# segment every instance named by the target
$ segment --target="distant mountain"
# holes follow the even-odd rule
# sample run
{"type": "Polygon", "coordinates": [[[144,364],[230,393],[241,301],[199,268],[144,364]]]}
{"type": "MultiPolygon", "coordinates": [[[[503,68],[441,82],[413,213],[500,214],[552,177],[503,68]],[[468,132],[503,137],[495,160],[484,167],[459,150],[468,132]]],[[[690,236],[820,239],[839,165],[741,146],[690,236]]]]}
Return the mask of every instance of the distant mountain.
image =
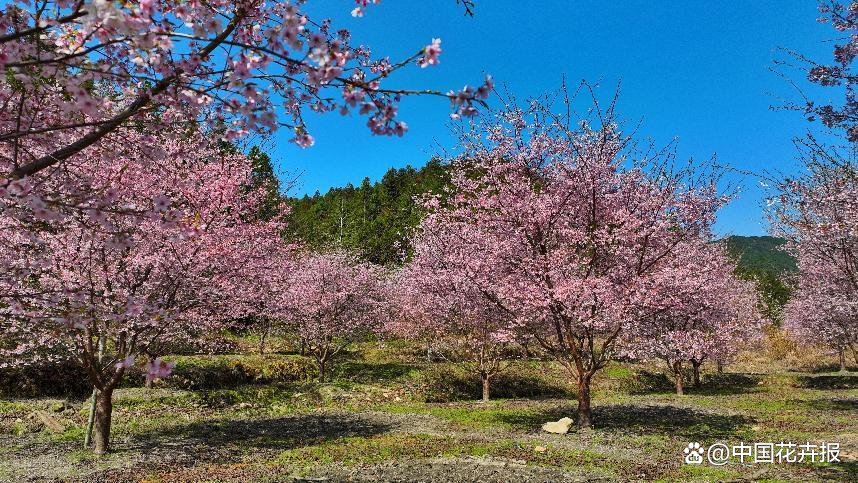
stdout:
{"type": "MultiPolygon", "coordinates": [[[[419,169],[410,167],[391,169],[378,181],[372,182],[367,178],[358,186],[349,185],[330,189],[327,193],[286,199],[291,207],[287,235],[294,239],[300,239],[310,247],[317,248],[338,245],[353,250],[367,261],[390,266],[401,263],[402,255],[410,251],[409,236],[424,214],[424,209],[415,202],[415,198],[428,193],[440,193],[449,181],[449,173],[446,165],[435,159],[419,169]]],[[[754,281],[759,291],[764,315],[777,323],[781,320],[783,307],[790,297],[790,289],[785,275],[796,270],[795,260],[780,248],[787,242],[783,239],[767,236],[731,236],[723,240],[730,256],[737,260],[737,275],[754,281]]],[[[266,164],[269,160],[260,158],[260,168],[254,167],[254,175],[264,180],[272,176],[266,164]]]]}
{"type": "MultiPolygon", "coordinates": [[[[378,264],[391,265],[400,262],[402,253],[409,250],[409,236],[424,214],[422,207],[415,203],[415,197],[428,193],[439,193],[449,181],[449,173],[446,165],[437,160],[431,160],[428,164],[418,169],[410,167],[391,169],[378,181],[372,182],[367,178],[358,186],[349,185],[329,189],[328,193],[287,199],[292,211],[289,216],[288,234],[315,248],[339,245],[355,251],[365,259],[378,264]]],[[[787,242],[783,239],[769,236],[732,236],[724,239],[728,252],[738,263],[738,273],[744,277],[758,279],[762,277],[780,279],[783,273],[796,271],[796,264],[792,257],[779,248],[787,242]]],[[[267,156],[254,172],[264,179],[273,177],[267,156]]]]}
{"type": "Polygon", "coordinates": [[[787,240],[769,236],[731,236],[724,240],[730,256],[737,260],[737,273],[744,278],[755,280],[760,296],[761,310],[763,315],[779,325],[783,318],[783,309],[791,295],[791,289],[784,275],[797,271],[795,259],[782,249],[787,240]]]}
{"type": "Polygon", "coordinates": [[[793,257],[781,248],[787,241],[781,238],[769,236],[730,236],[724,240],[729,253],[738,263],[739,272],[747,274],[756,274],[765,273],[778,276],[784,273],[796,271],[796,263],[793,257]]]}
{"type": "Polygon", "coordinates": [[[367,261],[384,265],[395,265],[401,262],[402,255],[410,250],[409,236],[425,214],[423,208],[414,198],[431,193],[440,193],[448,181],[448,168],[438,160],[431,160],[418,170],[410,166],[398,169],[392,168],[378,181],[372,183],[368,177],[358,186],[349,185],[330,189],[327,193],[288,199],[291,209],[287,231],[288,236],[301,240],[311,247],[318,248],[338,245],[354,251],[367,261]]]}

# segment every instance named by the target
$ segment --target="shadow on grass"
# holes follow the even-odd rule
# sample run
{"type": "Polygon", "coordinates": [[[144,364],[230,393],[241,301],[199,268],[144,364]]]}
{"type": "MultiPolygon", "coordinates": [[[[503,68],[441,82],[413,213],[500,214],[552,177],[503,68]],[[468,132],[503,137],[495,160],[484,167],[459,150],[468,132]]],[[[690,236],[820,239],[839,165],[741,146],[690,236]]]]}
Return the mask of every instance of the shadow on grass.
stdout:
{"type": "Polygon", "coordinates": [[[858,481],[858,462],[852,461],[840,461],[842,462],[828,464],[824,466],[817,466],[813,468],[813,477],[818,481],[849,481],[853,482],[858,481]]]}
{"type": "MultiPolygon", "coordinates": [[[[727,439],[745,427],[753,423],[754,419],[739,415],[721,415],[683,407],[667,406],[608,405],[594,407],[593,412],[594,429],[640,434],[668,434],[674,436],[683,436],[693,439],[727,439]]],[[[504,421],[525,430],[537,431],[544,422],[556,420],[562,417],[574,417],[577,423],[576,405],[565,405],[534,414],[512,414],[500,416],[504,421]]]]}
{"type": "Polygon", "coordinates": [[[38,365],[28,366],[30,365],[0,368],[0,398],[62,397],[78,397],[82,398],[91,393],[92,388],[83,369],[73,362],[65,362],[63,363],[38,365]]]}
{"type": "Polygon", "coordinates": [[[675,383],[662,372],[656,372],[645,370],[639,370],[634,373],[632,378],[627,381],[625,389],[631,394],[645,394],[662,393],[675,391],[675,383]]]}
{"type": "Polygon", "coordinates": [[[356,416],[346,415],[336,415],[306,414],[279,418],[242,420],[226,419],[202,422],[176,427],[135,437],[131,446],[121,447],[120,451],[142,452],[148,454],[152,451],[167,448],[195,461],[231,460],[240,458],[243,451],[271,450],[275,452],[318,444],[342,438],[359,436],[366,437],[385,433],[391,430],[391,426],[356,416]]]}
{"type": "Polygon", "coordinates": [[[804,401],[805,404],[812,409],[824,411],[855,411],[858,415],[858,400],[833,398],[834,399],[822,399],[818,400],[804,401]]]}
{"type": "Polygon", "coordinates": [[[695,387],[692,385],[689,389],[689,393],[693,394],[716,395],[730,395],[748,393],[758,386],[763,376],[751,374],[725,373],[717,374],[707,374],[702,377],[702,383],[700,387],[695,387]]]}
{"type": "Polygon", "coordinates": [[[836,389],[854,389],[858,388],[858,375],[850,374],[838,374],[835,375],[801,376],[797,378],[796,386],[804,388],[825,390],[836,389]]]}
{"type": "MultiPolygon", "coordinates": [[[[482,393],[482,386],[479,376],[447,366],[439,366],[422,371],[418,384],[418,390],[423,400],[429,403],[443,403],[480,400],[482,393]]],[[[506,372],[496,375],[491,381],[491,397],[497,399],[512,399],[525,398],[534,399],[568,397],[573,396],[567,385],[558,382],[549,376],[534,371],[528,368],[508,368],[506,372]]]]}
{"type": "MultiPolygon", "coordinates": [[[[691,382],[693,378],[689,370],[685,377],[685,393],[690,394],[715,395],[728,395],[743,394],[751,391],[758,386],[761,377],[757,375],[740,374],[736,373],[708,374],[703,376],[701,386],[694,386],[691,382]]],[[[653,372],[645,370],[640,370],[628,381],[625,389],[631,394],[643,395],[648,394],[666,394],[675,392],[675,381],[662,372],[653,372]]]]}
{"type": "MultiPolygon", "coordinates": [[[[836,373],[840,371],[840,367],[839,364],[831,363],[817,365],[812,367],[808,372],[815,374],[832,373],[836,373]]],[[[858,369],[855,365],[847,363],[847,367],[850,371],[854,372],[858,369]]]]}

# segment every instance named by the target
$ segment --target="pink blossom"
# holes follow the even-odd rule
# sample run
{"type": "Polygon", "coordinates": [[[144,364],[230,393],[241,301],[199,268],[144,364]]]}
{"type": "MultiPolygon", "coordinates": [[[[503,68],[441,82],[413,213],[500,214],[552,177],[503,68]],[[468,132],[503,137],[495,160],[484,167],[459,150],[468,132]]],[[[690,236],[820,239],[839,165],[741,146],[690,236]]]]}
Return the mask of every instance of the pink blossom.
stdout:
{"type": "MultiPolygon", "coordinates": [[[[445,203],[426,202],[430,211],[414,235],[415,261],[437,274],[435,284],[456,286],[452,293],[461,294],[465,287],[498,314],[490,319],[503,322],[496,335],[509,331],[536,341],[564,367],[578,387],[580,424],[590,424],[589,392],[591,379],[617,354],[622,341],[635,336],[645,323],[676,303],[676,286],[689,291],[694,285],[681,268],[682,241],[706,238],[716,210],[725,201],[715,195],[712,183],[693,184],[696,174],[687,170],[662,174],[666,179],[652,179],[649,162],[659,167],[659,160],[638,160],[625,150],[627,140],[605,112],[597,129],[578,119],[566,119],[549,105],[534,102],[525,109],[512,106],[465,133],[460,141],[463,152],[451,162],[451,187],[443,193],[445,203]]],[[[472,115],[467,98],[471,88],[465,88],[461,97],[451,96],[461,115],[472,115]]]]}
{"type": "Polygon", "coordinates": [[[380,322],[384,307],[382,300],[382,270],[372,265],[358,261],[353,255],[339,251],[321,254],[306,254],[295,261],[291,269],[277,278],[268,305],[268,316],[281,321],[296,329],[309,351],[317,360],[320,380],[324,380],[329,362],[349,344],[380,329],[380,322]]]}
{"type": "Polygon", "coordinates": [[[394,132],[397,136],[401,137],[407,132],[408,128],[407,124],[404,122],[399,122],[395,125],[394,130],[394,132]]]}
{"type": "Polygon", "coordinates": [[[676,256],[669,262],[671,275],[655,281],[646,290],[665,294],[666,298],[652,315],[637,321],[633,329],[625,333],[620,350],[627,358],[664,361],[675,375],[678,394],[683,392],[682,363],[690,363],[699,376],[700,365],[710,361],[726,365],[743,348],[747,348],[762,338],[762,329],[768,323],[757,311],[759,303],[754,282],[739,279],[735,274],[735,265],[729,258],[723,247],[704,238],[683,242],[676,256]]]}
{"type": "Polygon", "coordinates": [[[769,208],[777,233],[789,239],[787,249],[796,257],[798,268],[797,287],[784,312],[784,328],[798,343],[822,346],[839,355],[843,366],[845,354],[858,346],[858,280],[855,276],[855,268],[858,264],[858,182],[856,182],[854,161],[832,148],[818,147],[806,154],[807,174],[798,178],[781,182],[777,188],[776,203],[770,203],[769,208]]]}
{"type": "Polygon", "coordinates": [[[439,57],[442,52],[440,45],[442,40],[435,38],[432,42],[423,49],[423,56],[418,62],[418,63],[422,69],[431,65],[435,65],[440,63],[439,57]]]}
{"type": "Polygon", "coordinates": [[[315,140],[312,136],[305,132],[296,135],[291,141],[303,148],[307,148],[313,146],[315,142],[315,140]]]}
{"type": "Polygon", "coordinates": [[[147,382],[148,381],[165,378],[169,376],[175,366],[175,362],[164,363],[161,359],[157,358],[145,366],[147,382]]]}
{"type": "MultiPolygon", "coordinates": [[[[169,124],[205,120],[213,125],[228,126],[227,136],[269,135],[279,125],[297,126],[306,111],[324,113],[340,111],[344,103],[330,93],[349,90],[371,95],[381,104],[397,104],[404,95],[440,94],[426,89],[387,90],[382,87],[405,62],[391,62],[387,56],[374,57],[371,48],[353,41],[351,32],[308,15],[308,2],[279,0],[244,6],[170,0],[129,2],[96,0],[79,3],[51,0],[41,6],[27,0],[13,0],[3,12],[16,18],[14,30],[36,29],[50,47],[48,55],[33,46],[30,36],[11,37],[0,50],[0,68],[24,88],[7,91],[0,117],[20,149],[15,163],[0,164],[0,175],[18,178],[67,162],[93,140],[100,144],[109,133],[132,126],[154,132],[169,124]],[[26,128],[13,121],[26,117],[26,128]],[[109,121],[95,127],[93,120],[109,121]]],[[[439,63],[440,40],[435,38],[417,54],[423,67],[439,63]]],[[[393,119],[380,119],[382,125],[368,124],[374,135],[400,135],[393,119]]],[[[372,2],[358,1],[352,13],[361,16],[372,2]]],[[[353,107],[362,97],[350,101],[353,107]]]]}
{"type": "Polygon", "coordinates": [[[130,355],[123,360],[117,363],[116,363],[115,367],[118,369],[119,368],[123,368],[127,369],[133,367],[133,366],[135,362],[136,358],[134,355],[130,355]]]}
{"type": "MultiPolygon", "coordinates": [[[[266,271],[262,261],[284,249],[281,218],[277,214],[269,221],[259,220],[258,213],[265,194],[248,186],[252,167],[249,159],[239,153],[229,154],[201,132],[148,134],[130,129],[108,143],[92,145],[85,156],[75,160],[73,172],[61,170],[39,181],[39,198],[0,200],[0,246],[7,256],[0,261],[0,310],[4,315],[0,365],[48,364],[70,359],[83,365],[89,382],[108,396],[119,383],[134,357],[158,353],[164,342],[192,342],[204,346],[229,314],[257,300],[249,288],[266,271]],[[47,206],[58,215],[35,223],[33,215],[47,206]],[[97,348],[102,337],[107,342],[104,357],[99,357],[97,348]]],[[[7,190],[23,194],[33,188],[28,178],[7,184],[7,190]]],[[[165,377],[171,365],[159,362],[150,368],[150,377],[165,377]]]]}
{"type": "Polygon", "coordinates": [[[157,213],[163,213],[167,211],[170,206],[171,202],[169,198],[165,195],[157,195],[153,200],[153,210],[157,213]]]}

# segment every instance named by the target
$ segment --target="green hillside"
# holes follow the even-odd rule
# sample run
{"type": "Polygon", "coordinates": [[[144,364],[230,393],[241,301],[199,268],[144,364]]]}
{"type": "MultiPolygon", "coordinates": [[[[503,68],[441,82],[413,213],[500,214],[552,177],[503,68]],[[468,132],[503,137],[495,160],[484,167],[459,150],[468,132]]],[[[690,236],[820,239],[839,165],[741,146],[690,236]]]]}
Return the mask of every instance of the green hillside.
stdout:
{"type": "Polygon", "coordinates": [[[769,236],[731,236],[724,240],[729,253],[737,262],[737,273],[743,277],[755,281],[760,295],[761,307],[764,316],[778,324],[782,319],[783,308],[789,299],[792,291],[786,281],[786,277],[797,269],[794,258],[782,249],[787,240],[769,236]]]}
{"type": "Polygon", "coordinates": [[[781,248],[787,241],[781,238],[766,236],[729,236],[725,241],[727,249],[731,256],[738,261],[739,271],[745,273],[769,273],[775,275],[780,275],[786,272],[792,272],[796,270],[795,260],[781,248]]]}
{"type": "MultiPolygon", "coordinates": [[[[369,261],[382,264],[394,264],[400,261],[403,250],[408,251],[408,236],[423,215],[422,208],[415,203],[415,198],[428,193],[438,193],[449,180],[446,166],[437,160],[433,160],[418,170],[410,166],[398,169],[391,169],[378,181],[372,182],[367,178],[358,186],[349,185],[339,188],[331,188],[327,193],[288,199],[291,208],[289,234],[315,248],[338,245],[354,250],[369,261]]],[[[781,248],[786,240],[768,236],[730,236],[724,240],[731,256],[738,261],[740,273],[751,278],[763,274],[779,277],[784,273],[796,271],[795,261],[781,248]]]]}
{"type": "Polygon", "coordinates": [[[391,169],[378,181],[372,182],[366,177],[358,187],[349,184],[341,188],[331,188],[327,193],[290,199],[291,212],[289,216],[288,235],[302,241],[315,249],[338,245],[354,251],[367,261],[384,265],[394,265],[400,262],[403,254],[408,252],[410,235],[423,216],[423,209],[416,200],[423,195],[441,192],[448,179],[447,167],[438,160],[431,160],[428,164],[418,169],[408,166],[398,169],[391,169]]]}
{"type": "MultiPolygon", "coordinates": [[[[315,249],[333,246],[341,246],[354,251],[367,261],[390,266],[398,265],[410,249],[409,236],[424,214],[416,199],[430,193],[439,193],[449,180],[447,167],[436,159],[419,169],[409,167],[389,170],[379,181],[372,182],[367,178],[358,186],[349,185],[330,189],[327,193],[288,199],[291,209],[287,233],[290,238],[298,239],[315,249]]],[[[760,294],[761,307],[765,316],[777,322],[781,319],[782,310],[791,295],[785,276],[796,270],[795,260],[782,249],[785,239],[768,236],[730,236],[723,240],[729,253],[737,262],[737,273],[744,278],[755,281],[760,294]]]]}

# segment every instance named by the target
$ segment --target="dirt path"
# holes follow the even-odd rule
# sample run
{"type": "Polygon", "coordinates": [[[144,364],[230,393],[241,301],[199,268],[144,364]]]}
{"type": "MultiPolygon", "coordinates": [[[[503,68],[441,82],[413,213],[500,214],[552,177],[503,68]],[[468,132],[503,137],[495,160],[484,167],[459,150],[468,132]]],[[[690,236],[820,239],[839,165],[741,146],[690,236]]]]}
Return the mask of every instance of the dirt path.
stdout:
{"type": "MultiPolygon", "coordinates": [[[[345,468],[336,466],[322,469],[315,473],[315,479],[326,478],[332,481],[378,482],[434,482],[466,483],[476,482],[499,483],[522,482],[543,483],[586,481],[611,481],[585,472],[573,472],[544,467],[528,466],[518,461],[486,457],[451,458],[431,458],[391,462],[354,468],[345,468]]],[[[315,481],[312,477],[304,481],[315,481]]]]}

